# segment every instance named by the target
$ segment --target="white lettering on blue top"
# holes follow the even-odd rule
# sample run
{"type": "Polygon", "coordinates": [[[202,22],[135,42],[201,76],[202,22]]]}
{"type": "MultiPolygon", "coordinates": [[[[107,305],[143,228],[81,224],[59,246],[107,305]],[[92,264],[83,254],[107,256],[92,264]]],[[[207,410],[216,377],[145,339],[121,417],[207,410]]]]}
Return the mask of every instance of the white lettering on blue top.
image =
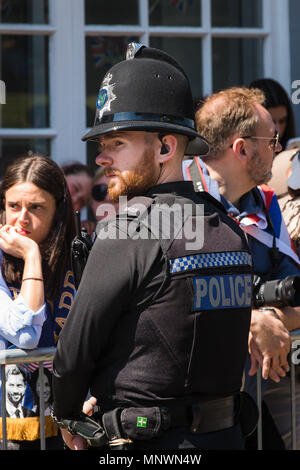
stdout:
{"type": "Polygon", "coordinates": [[[194,280],[194,310],[206,310],[232,308],[245,308],[250,306],[252,301],[252,276],[249,274],[241,274],[239,275],[223,275],[217,276],[195,277],[194,280]]]}

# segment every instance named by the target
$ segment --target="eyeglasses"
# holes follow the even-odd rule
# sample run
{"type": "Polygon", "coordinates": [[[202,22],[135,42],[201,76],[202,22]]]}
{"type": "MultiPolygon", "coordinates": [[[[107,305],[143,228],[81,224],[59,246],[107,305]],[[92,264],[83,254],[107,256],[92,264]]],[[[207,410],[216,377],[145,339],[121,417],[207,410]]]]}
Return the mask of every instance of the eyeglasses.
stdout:
{"type": "MultiPolygon", "coordinates": [[[[243,136],[240,138],[247,139],[258,139],[269,140],[270,142],[270,146],[274,152],[277,146],[278,146],[279,140],[279,133],[277,130],[275,133],[275,136],[271,138],[269,137],[251,136],[243,136]]],[[[233,144],[230,146],[232,149],[233,144]]]]}
{"type": "Polygon", "coordinates": [[[91,192],[93,199],[99,202],[105,200],[108,190],[108,186],[105,184],[97,184],[92,187],[92,192],[91,192]]]}

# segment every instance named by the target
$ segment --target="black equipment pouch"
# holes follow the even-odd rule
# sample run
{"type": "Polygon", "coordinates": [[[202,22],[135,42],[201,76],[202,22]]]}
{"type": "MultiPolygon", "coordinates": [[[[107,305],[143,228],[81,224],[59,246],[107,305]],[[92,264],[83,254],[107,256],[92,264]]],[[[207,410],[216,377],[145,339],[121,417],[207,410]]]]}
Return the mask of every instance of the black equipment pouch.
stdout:
{"type": "Polygon", "coordinates": [[[252,435],[255,430],[256,430],[258,421],[259,413],[258,408],[255,401],[247,392],[241,391],[238,396],[239,398],[239,416],[238,416],[243,436],[246,438],[252,435]]]}
{"type": "Polygon", "coordinates": [[[137,408],[131,407],[129,408],[125,408],[121,413],[120,419],[123,431],[126,435],[132,439],[143,440],[148,440],[153,438],[159,435],[164,428],[164,420],[161,412],[161,408],[157,407],[137,408]]]}
{"type": "Polygon", "coordinates": [[[131,439],[124,438],[120,421],[120,417],[122,410],[121,408],[117,408],[110,411],[106,412],[102,415],[102,422],[108,442],[110,449],[115,450],[127,450],[132,448],[133,442],[131,439]]]}

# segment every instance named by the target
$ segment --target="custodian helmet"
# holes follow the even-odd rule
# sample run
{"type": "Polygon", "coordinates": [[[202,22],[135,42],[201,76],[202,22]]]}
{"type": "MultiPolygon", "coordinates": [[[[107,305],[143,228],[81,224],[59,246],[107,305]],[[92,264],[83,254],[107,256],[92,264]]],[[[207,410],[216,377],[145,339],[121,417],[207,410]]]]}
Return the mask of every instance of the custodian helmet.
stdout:
{"type": "Polygon", "coordinates": [[[189,155],[204,155],[208,153],[209,147],[208,142],[195,130],[193,100],[189,81],[184,71],[174,59],[163,51],[134,43],[128,45],[126,59],[113,66],[106,74],[102,82],[97,99],[95,120],[93,128],[82,138],[83,141],[92,140],[100,135],[110,132],[119,130],[144,131],[182,134],[188,136],[190,140],[185,153],[189,155]]]}

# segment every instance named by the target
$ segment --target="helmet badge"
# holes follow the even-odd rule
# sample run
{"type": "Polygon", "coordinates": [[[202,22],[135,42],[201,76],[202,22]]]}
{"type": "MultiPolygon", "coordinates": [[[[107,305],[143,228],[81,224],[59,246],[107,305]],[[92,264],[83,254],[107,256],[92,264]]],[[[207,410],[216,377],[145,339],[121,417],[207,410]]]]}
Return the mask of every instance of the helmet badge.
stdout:
{"type": "Polygon", "coordinates": [[[113,100],[116,99],[116,95],[113,93],[113,89],[115,85],[110,83],[112,79],[112,74],[108,73],[104,79],[102,85],[103,85],[98,94],[96,103],[97,113],[98,114],[97,118],[100,120],[102,117],[104,112],[106,111],[110,111],[111,109],[110,105],[113,100]]]}

